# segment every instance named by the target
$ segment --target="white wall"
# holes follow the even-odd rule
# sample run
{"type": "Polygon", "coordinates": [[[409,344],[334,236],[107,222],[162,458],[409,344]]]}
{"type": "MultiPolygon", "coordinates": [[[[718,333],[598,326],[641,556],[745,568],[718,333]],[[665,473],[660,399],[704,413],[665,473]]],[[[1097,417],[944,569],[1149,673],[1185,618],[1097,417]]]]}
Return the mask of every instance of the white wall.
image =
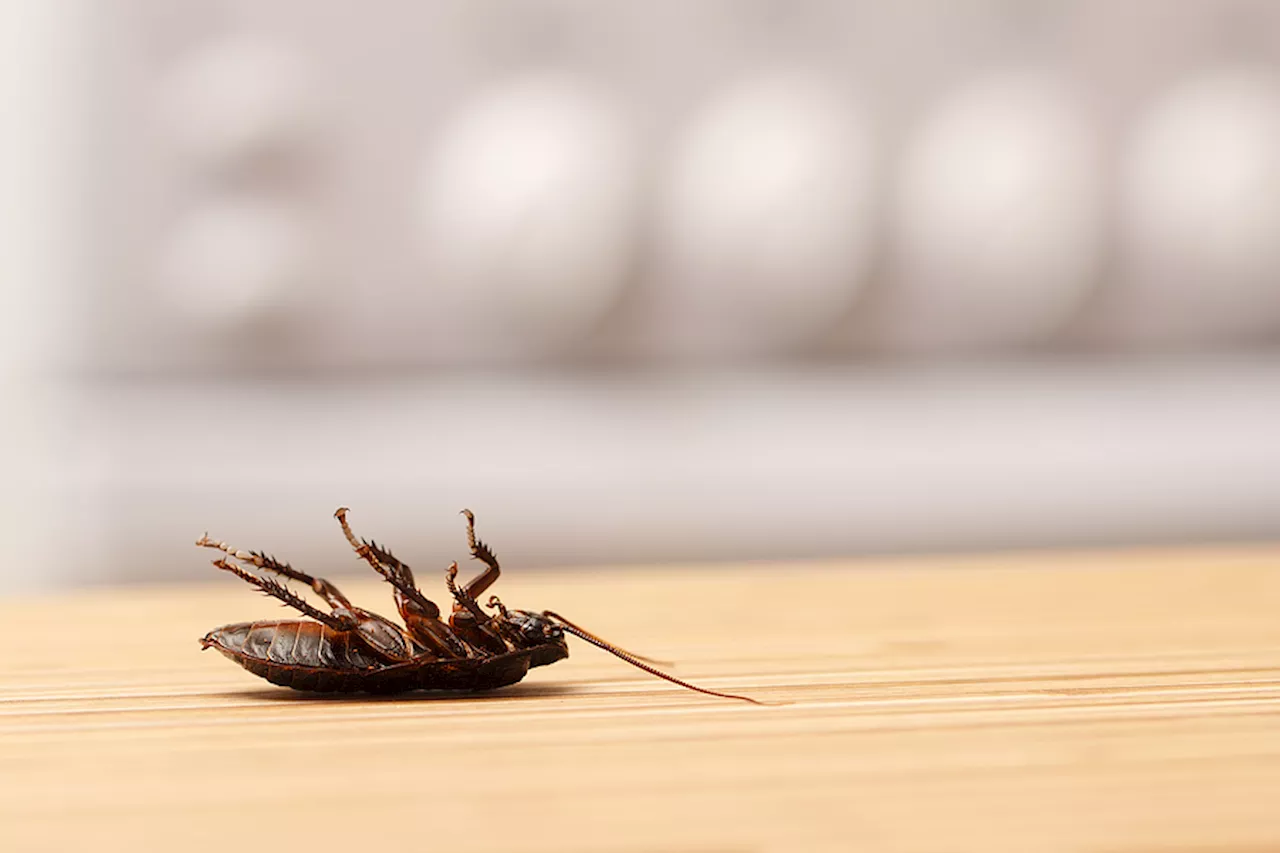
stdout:
{"type": "Polygon", "coordinates": [[[385,1],[373,16],[357,1],[136,0],[28,2],[0,2],[0,301],[2,591],[36,585],[205,576],[206,564],[188,543],[202,531],[328,569],[348,565],[328,514],[348,503],[355,524],[430,567],[459,556],[457,509],[469,505],[503,557],[520,565],[832,555],[881,550],[960,549],[1275,537],[1280,531],[1280,393],[1280,5],[1154,0],[1006,4],[797,2],[786,6],[574,0],[553,4],[385,1]]]}

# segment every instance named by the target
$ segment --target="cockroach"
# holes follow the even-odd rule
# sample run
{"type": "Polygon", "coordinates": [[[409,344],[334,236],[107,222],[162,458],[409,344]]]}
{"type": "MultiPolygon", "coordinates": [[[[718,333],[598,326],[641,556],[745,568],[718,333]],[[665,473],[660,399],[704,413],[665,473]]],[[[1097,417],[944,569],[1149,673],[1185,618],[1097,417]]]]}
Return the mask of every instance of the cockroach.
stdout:
{"type": "Polygon", "coordinates": [[[393,598],[405,626],[352,604],[330,581],[311,576],[260,551],[242,551],[204,535],[195,544],[224,552],[212,563],[314,620],[272,620],[230,624],[213,630],[200,640],[202,649],[214,648],[252,673],[272,683],[302,691],[396,693],[414,690],[485,691],[520,682],[530,669],[568,658],[566,634],[573,635],[659,678],[701,694],[765,704],[752,698],[700,688],[657,669],[653,660],[625,651],[552,611],[508,610],[494,594],[488,598],[489,614],[477,602],[499,577],[500,565],[493,551],[475,536],[475,514],[463,509],[470,555],[486,567],[466,585],[457,585],[458,565],[456,561],[447,568],[444,581],[455,603],[447,622],[441,619],[441,609],[418,590],[410,567],[374,541],[356,537],[347,521],[347,507],[334,512],[344,535],[358,556],[393,587],[393,598]],[[328,603],[329,612],[318,609],[283,583],[245,567],[304,583],[328,603]]]}

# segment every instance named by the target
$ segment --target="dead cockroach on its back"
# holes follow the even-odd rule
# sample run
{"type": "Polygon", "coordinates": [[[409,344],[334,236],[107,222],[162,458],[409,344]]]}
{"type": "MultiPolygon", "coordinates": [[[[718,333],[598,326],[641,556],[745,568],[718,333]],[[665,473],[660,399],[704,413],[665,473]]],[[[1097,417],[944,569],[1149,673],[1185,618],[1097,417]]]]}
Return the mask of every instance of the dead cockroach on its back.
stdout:
{"type": "Polygon", "coordinates": [[[565,634],[571,634],[671,683],[705,694],[763,704],[751,698],[700,688],[660,671],[647,660],[613,645],[552,611],[509,610],[494,596],[489,597],[487,614],[477,600],[499,577],[500,566],[492,551],[474,535],[474,514],[464,509],[470,554],[486,568],[465,586],[456,585],[457,562],[446,570],[446,584],[455,602],[446,623],[438,606],[421,594],[410,568],[372,540],[357,539],[346,520],[347,508],[334,512],[348,541],[359,556],[393,587],[393,597],[405,626],[352,604],[331,582],[306,574],[259,551],[244,552],[204,536],[195,544],[224,552],[212,564],[237,576],[314,620],[273,620],[230,624],[209,632],[201,641],[202,648],[215,648],[251,672],[275,684],[305,691],[395,693],[416,690],[484,691],[520,682],[530,668],[550,664],[569,656],[565,634]],[[245,565],[309,585],[329,606],[328,613],[312,605],[281,582],[248,570],[245,565]]]}

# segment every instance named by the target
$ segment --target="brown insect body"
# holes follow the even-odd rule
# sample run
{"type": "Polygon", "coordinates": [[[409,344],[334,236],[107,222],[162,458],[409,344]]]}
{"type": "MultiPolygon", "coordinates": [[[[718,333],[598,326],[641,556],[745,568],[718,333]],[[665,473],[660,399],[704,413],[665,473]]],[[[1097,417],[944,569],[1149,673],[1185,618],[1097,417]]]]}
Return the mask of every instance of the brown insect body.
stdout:
{"type": "Polygon", "coordinates": [[[303,691],[393,693],[422,689],[473,691],[494,689],[521,681],[532,666],[549,664],[569,655],[563,643],[476,659],[434,660],[425,656],[392,664],[381,659],[349,632],[336,632],[318,623],[298,619],[234,624],[217,629],[201,640],[204,647],[213,647],[254,674],[274,684],[303,691]]]}
{"type": "Polygon", "coordinates": [[[231,624],[212,630],[201,641],[202,648],[212,648],[271,683],[303,691],[393,693],[415,690],[484,691],[520,682],[531,668],[550,664],[568,657],[566,634],[574,635],[654,675],[697,692],[754,702],[750,698],[698,688],[653,668],[647,660],[618,648],[551,611],[507,610],[494,595],[487,604],[495,613],[486,613],[475,600],[500,576],[500,566],[492,551],[475,537],[473,513],[464,509],[471,556],[485,564],[485,570],[462,588],[456,585],[457,563],[446,570],[446,584],[455,602],[448,622],[440,619],[440,609],[418,590],[410,568],[374,542],[356,538],[346,521],[345,507],[334,513],[356,554],[393,586],[395,602],[405,626],[353,605],[331,582],[308,575],[261,552],[243,552],[203,536],[196,544],[225,552],[212,564],[232,573],[315,620],[269,620],[231,624]],[[329,604],[329,613],[318,609],[280,582],[251,571],[242,564],[307,584],[329,604]]]}

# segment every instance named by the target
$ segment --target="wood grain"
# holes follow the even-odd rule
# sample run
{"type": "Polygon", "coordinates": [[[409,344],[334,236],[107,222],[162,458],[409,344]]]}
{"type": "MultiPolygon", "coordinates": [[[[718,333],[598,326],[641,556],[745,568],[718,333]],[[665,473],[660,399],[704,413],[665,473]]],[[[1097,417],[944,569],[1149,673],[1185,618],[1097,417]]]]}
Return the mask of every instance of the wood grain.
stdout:
{"type": "MultiPolygon", "coordinates": [[[[789,703],[767,709],[681,691],[580,643],[569,659],[493,695],[463,697],[319,698],[273,687],[198,647],[197,638],[219,624],[282,612],[227,576],[189,587],[116,590],[0,603],[0,850],[256,850],[697,851],[1255,851],[1280,849],[1280,550],[1215,550],[791,565],[644,568],[523,575],[509,569],[497,587],[509,606],[555,609],[625,646],[679,662],[677,673],[706,686],[789,703]]],[[[340,575],[344,591],[368,607],[392,613],[385,585],[340,575]]],[[[444,598],[434,579],[423,588],[444,598]]]]}

